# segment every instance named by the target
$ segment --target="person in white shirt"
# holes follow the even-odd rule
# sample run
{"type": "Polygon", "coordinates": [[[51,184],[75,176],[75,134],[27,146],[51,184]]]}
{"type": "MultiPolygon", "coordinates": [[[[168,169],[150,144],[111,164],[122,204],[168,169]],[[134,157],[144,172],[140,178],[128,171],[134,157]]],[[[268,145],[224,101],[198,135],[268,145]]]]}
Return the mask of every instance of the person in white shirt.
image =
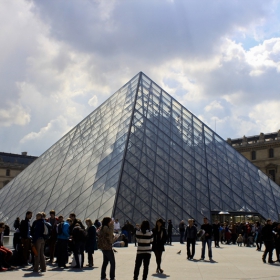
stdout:
{"type": "Polygon", "coordinates": [[[119,233],[120,229],[120,224],[118,220],[119,219],[115,219],[114,224],[114,233],[119,233]]]}

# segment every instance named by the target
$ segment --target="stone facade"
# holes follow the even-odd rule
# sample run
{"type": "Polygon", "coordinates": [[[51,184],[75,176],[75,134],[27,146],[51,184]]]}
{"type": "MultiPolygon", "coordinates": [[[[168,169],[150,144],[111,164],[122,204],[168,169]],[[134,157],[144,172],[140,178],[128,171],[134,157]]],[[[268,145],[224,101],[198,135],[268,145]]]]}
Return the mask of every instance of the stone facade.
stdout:
{"type": "Polygon", "coordinates": [[[0,152],[0,189],[1,189],[6,185],[14,178],[23,170],[36,159],[38,158],[33,156],[28,156],[26,152],[23,152],[21,155],[17,154],[6,153],[0,152]]]}
{"type": "Polygon", "coordinates": [[[262,133],[256,136],[248,136],[250,137],[243,136],[243,138],[232,139],[228,138],[227,141],[234,148],[242,154],[245,158],[249,160],[263,172],[276,182],[280,186],[280,129],[278,132],[266,134],[262,133]]]}

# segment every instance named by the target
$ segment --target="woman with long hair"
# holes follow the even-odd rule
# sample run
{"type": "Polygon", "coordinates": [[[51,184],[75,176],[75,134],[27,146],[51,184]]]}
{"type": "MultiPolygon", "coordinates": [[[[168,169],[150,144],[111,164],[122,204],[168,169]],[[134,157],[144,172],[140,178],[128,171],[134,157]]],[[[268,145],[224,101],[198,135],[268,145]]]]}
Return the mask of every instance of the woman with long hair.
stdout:
{"type": "Polygon", "coordinates": [[[113,220],[109,217],[105,217],[102,221],[102,225],[100,230],[99,233],[98,244],[98,248],[102,250],[103,256],[103,262],[101,272],[101,279],[107,279],[106,276],[106,269],[109,262],[110,262],[110,280],[114,280],[115,278],[115,260],[114,253],[112,249],[112,245],[114,241],[114,224],[113,220]]]}
{"type": "Polygon", "coordinates": [[[87,226],[86,231],[87,235],[86,239],[85,250],[88,254],[88,265],[86,266],[92,267],[94,266],[93,262],[93,258],[94,250],[98,249],[97,248],[96,239],[96,228],[93,224],[92,220],[88,218],[85,221],[85,222],[87,226]]]}
{"type": "Polygon", "coordinates": [[[136,229],[135,235],[137,242],[138,245],[134,271],[134,280],[137,280],[138,278],[140,268],[143,262],[144,267],[143,272],[143,280],[146,280],[147,278],[149,266],[151,255],[152,247],[151,245],[153,241],[153,234],[150,230],[150,226],[148,221],[144,220],[142,223],[140,228],[136,229]]]}
{"type": "Polygon", "coordinates": [[[157,264],[157,268],[156,272],[159,273],[163,273],[163,271],[161,268],[161,264],[162,252],[165,251],[164,245],[166,241],[166,231],[164,226],[164,222],[161,218],[156,221],[155,229],[154,227],[153,232],[153,240],[152,251],[154,252],[156,259],[157,264]]]}

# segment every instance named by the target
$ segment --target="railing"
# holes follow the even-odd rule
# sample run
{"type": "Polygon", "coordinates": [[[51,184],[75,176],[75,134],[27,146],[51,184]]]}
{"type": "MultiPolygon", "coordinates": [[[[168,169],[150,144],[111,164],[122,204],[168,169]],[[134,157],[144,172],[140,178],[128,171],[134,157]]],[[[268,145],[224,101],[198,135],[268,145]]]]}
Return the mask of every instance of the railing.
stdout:
{"type": "Polygon", "coordinates": [[[14,248],[13,247],[13,235],[8,235],[10,236],[3,236],[3,243],[4,247],[6,247],[10,249],[14,248]]]}

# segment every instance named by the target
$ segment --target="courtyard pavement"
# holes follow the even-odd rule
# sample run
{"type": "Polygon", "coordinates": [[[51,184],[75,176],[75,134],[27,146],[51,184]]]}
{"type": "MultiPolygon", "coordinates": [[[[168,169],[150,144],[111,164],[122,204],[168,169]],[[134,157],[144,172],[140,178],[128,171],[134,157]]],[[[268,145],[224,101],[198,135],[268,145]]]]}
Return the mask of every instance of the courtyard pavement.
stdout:
{"type": "MultiPolygon", "coordinates": [[[[248,248],[235,245],[221,245],[221,248],[212,248],[213,256],[213,262],[210,262],[207,257],[207,251],[205,261],[199,261],[201,250],[201,243],[197,241],[196,252],[194,260],[190,261],[186,259],[186,246],[177,242],[172,246],[166,245],[162,263],[163,274],[156,274],[156,264],[154,254],[152,256],[149,268],[148,279],[159,279],[176,280],[180,279],[184,280],[189,279],[195,280],[206,279],[274,279],[280,279],[280,263],[270,264],[264,264],[261,259],[262,253],[257,251],[255,247],[248,248]],[[179,250],[182,253],[178,254],[179,250]]],[[[37,274],[22,268],[17,270],[0,273],[0,280],[9,279],[9,280],[26,278],[34,278],[63,279],[71,280],[88,279],[96,280],[100,279],[100,274],[102,263],[102,251],[96,251],[94,255],[94,268],[74,269],[60,269],[54,266],[48,265],[47,271],[41,274],[37,274]]],[[[128,248],[116,248],[117,252],[115,253],[116,263],[116,280],[133,280],[133,274],[136,251],[134,244],[130,244],[128,248]]],[[[139,279],[142,279],[142,274],[143,268],[141,267],[139,279]]],[[[109,275],[109,265],[107,271],[107,278],[109,275]]]]}

